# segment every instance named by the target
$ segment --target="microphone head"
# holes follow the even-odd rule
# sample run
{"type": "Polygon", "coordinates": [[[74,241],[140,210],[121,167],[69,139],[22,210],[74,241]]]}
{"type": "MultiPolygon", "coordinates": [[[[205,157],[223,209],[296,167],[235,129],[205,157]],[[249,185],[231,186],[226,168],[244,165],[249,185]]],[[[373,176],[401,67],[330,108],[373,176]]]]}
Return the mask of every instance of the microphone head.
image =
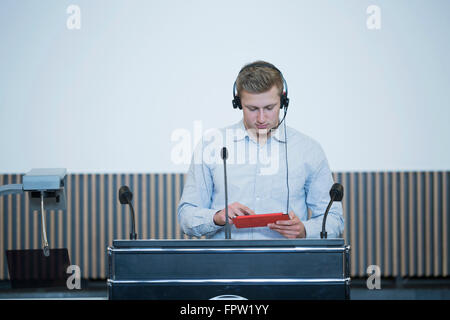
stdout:
{"type": "Polygon", "coordinates": [[[226,160],[228,158],[228,154],[227,149],[226,147],[223,147],[221,151],[221,156],[223,160],[226,160]]]}
{"type": "Polygon", "coordinates": [[[330,191],[330,197],[335,199],[333,200],[335,201],[340,201],[343,199],[344,189],[342,185],[338,183],[334,183],[330,191]]]}
{"type": "Polygon", "coordinates": [[[133,196],[131,190],[127,187],[129,186],[121,186],[118,193],[119,195],[119,202],[122,204],[127,204],[131,202],[133,196]]]}

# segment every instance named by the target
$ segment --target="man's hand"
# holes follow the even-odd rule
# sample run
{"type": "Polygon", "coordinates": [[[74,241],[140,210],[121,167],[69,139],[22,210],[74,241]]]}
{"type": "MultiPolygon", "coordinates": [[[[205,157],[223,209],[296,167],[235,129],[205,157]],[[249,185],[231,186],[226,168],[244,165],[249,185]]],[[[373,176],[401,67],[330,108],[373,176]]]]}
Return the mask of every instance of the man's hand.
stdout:
{"type": "Polygon", "coordinates": [[[287,238],[293,239],[294,238],[306,238],[306,232],[304,224],[300,220],[294,213],[292,210],[289,214],[290,220],[280,220],[275,223],[268,224],[269,228],[278,232],[287,238]]]}
{"type": "MultiPolygon", "coordinates": [[[[229,218],[228,222],[231,224],[233,223],[232,218],[243,215],[254,215],[255,213],[254,211],[238,202],[235,202],[228,206],[228,214],[229,218]]],[[[215,213],[214,218],[214,223],[221,226],[225,225],[225,208],[215,213]]]]}

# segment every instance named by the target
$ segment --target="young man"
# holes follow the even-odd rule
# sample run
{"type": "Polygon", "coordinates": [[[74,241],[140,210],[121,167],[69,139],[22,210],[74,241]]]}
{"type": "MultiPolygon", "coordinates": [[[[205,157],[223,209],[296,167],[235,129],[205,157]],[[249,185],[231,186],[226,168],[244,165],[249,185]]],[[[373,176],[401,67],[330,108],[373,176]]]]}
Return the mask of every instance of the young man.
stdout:
{"type": "MultiPolygon", "coordinates": [[[[178,209],[178,217],[182,230],[188,235],[223,239],[225,220],[224,174],[223,161],[220,156],[221,147],[226,146],[229,152],[227,167],[228,197],[228,221],[232,224],[232,218],[242,215],[283,212],[288,212],[291,220],[282,220],[264,227],[238,229],[231,224],[232,239],[315,238],[320,237],[323,215],[330,200],[329,191],[333,183],[332,175],[325,155],[319,144],[312,139],[280,122],[280,111],[282,107],[285,117],[289,102],[287,95],[287,86],[280,71],[272,64],[262,61],[257,61],[243,67],[239,73],[233,90],[234,94],[233,106],[243,110],[243,119],[235,125],[206,134],[195,150],[178,209]],[[308,220],[308,208],[311,212],[311,216],[308,220]]],[[[341,203],[335,202],[330,209],[327,219],[326,228],[329,238],[338,237],[342,234],[344,225],[341,203]]]]}

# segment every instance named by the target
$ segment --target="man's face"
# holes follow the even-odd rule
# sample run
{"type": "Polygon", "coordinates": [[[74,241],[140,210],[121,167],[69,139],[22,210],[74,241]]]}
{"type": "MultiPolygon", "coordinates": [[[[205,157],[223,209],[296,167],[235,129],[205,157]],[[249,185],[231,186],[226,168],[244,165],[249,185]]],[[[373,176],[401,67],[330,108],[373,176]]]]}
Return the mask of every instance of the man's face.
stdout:
{"type": "Polygon", "coordinates": [[[269,130],[277,126],[279,121],[280,101],[279,89],[274,85],[271,89],[263,93],[253,94],[243,90],[240,94],[241,103],[243,108],[243,119],[245,127],[248,131],[255,132],[257,137],[262,136],[269,136],[270,132],[269,130]]]}

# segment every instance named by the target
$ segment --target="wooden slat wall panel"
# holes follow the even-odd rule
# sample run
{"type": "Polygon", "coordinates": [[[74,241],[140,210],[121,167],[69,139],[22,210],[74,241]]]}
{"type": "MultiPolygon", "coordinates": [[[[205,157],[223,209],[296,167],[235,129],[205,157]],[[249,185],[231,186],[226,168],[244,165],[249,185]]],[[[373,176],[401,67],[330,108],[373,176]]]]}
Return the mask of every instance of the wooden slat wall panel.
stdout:
{"type": "MultiPolygon", "coordinates": [[[[449,275],[449,238],[450,226],[448,201],[450,197],[449,172],[341,172],[333,174],[334,180],[343,184],[345,192],[343,202],[345,225],[344,237],[351,246],[351,277],[366,277],[366,267],[371,264],[379,265],[383,276],[422,277],[445,277],[449,275]]],[[[80,265],[83,278],[106,279],[107,266],[106,249],[114,239],[128,239],[130,231],[130,208],[119,205],[117,193],[121,185],[128,184],[133,191],[138,233],[139,238],[165,239],[177,239],[190,238],[180,232],[176,211],[186,178],[186,174],[72,174],[67,176],[67,211],[46,211],[48,236],[51,247],[68,247],[71,263],[80,265]]],[[[30,212],[28,197],[17,195],[0,196],[0,279],[8,279],[5,249],[36,249],[41,247],[41,224],[38,212],[30,212]]],[[[6,174],[0,176],[0,185],[21,183],[22,175],[6,174]]]]}

